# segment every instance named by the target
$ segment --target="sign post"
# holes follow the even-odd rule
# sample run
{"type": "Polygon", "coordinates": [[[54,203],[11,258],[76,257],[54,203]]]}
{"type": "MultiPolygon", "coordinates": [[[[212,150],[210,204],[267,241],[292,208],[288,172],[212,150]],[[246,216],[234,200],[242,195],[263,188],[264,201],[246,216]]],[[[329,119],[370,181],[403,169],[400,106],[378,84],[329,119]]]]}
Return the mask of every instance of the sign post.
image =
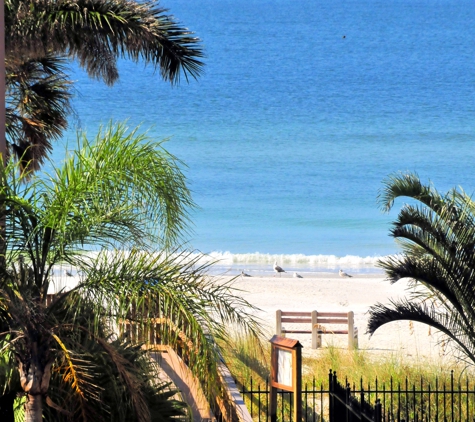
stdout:
{"type": "Polygon", "coordinates": [[[301,374],[301,352],[302,346],[299,341],[274,335],[270,341],[271,345],[271,371],[270,394],[270,412],[271,422],[277,422],[277,390],[280,389],[293,392],[293,422],[300,422],[302,418],[302,408],[301,391],[302,387],[301,374]]]}

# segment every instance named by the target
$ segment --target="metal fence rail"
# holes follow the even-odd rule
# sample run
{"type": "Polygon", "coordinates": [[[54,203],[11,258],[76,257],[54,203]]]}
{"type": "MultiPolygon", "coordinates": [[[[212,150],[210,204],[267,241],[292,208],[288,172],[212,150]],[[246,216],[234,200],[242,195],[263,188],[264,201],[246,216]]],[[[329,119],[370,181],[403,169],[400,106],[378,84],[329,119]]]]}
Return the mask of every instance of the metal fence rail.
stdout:
{"type": "MultiPolygon", "coordinates": [[[[392,379],[387,383],[380,383],[378,379],[365,385],[361,379],[358,386],[347,381],[340,383],[335,373],[330,371],[328,383],[317,385],[315,378],[311,384],[304,384],[302,390],[303,420],[307,422],[460,422],[475,422],[475,383],[468,378],[456,380],[452,370],[448,382],[441,382],[437,378],[432,386],[422,378],[416,383],[409,383],[407,377],[403,384],[396,384],[392,379]]],[[[270,421],[269,408],[269,384],[268,380],[263,384],[255,384],[251,378],[247,385],[240,385],[240,391],[254,421],[270,421]]],[[[278,421],[283,422],[292,422],[292,396],[291,392],[278,391],[278,421]]]]}

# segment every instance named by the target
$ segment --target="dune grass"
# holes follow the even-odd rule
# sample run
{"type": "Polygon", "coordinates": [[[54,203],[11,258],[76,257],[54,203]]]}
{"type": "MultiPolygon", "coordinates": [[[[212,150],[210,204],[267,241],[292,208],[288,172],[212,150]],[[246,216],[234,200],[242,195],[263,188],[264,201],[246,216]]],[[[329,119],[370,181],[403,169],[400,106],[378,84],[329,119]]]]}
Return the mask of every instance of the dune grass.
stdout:
{"type": "MultiPolygon", "coordinates": [[[[439,383],[448,382],[453,371],[456,380],[461,380],[474,375],[474,368],[463,363],[452,360],[431,361],[423,357],[406,356],[401,353],[391,352],[376,355],[364,350],[350,350],[329,346],[320,349],[309,357],[306,353],[302,359],[302,382],[310,385],[315,381],[316,385],[328,386],[328,375],[330,370],[337,372],[338,378],[342,380],[346,378],[349,382],[358,384],[362,381],[373,384],[377,378],[379,384],[388,383],[392,380],[395,385],[399,384],[404,385],[407,379],[410,384],[419,383],[422,377],[425,383],[435,384],[436,377],[439,383]]],[[[265,384],[266,379],[270,377],[270,343],[265,340],[259,348],[254,342],[244,338],[235,339],[235,345],[231,348],[222,347],[222,354],[234,378],[242,385],[248,385],[252,377],[253,384],[265,384]]]]}
{"type": "MultiPolygon", "coordinates": [[[[339,383],[343,385],[348,384],[352,391],[366,391],[365,401],[374,404],[377,398],[386,400],[384,410],[394,415],[401,411],[408,420],[417,420],[421,414],[437,415],[441,421],[451,414],[452,420],[471,420],[475,411],[474,382],[474,367],[452,359],[429,360],[423,356],[409,356],[402,353],[359,350],[348,350],[330,345],[315,351],[306,351],[302,358],[302,389],[305,395],[304,402],[304,410],[309,420],[320,420],[323,416],[327,419],[329,410],[328,396],[323,393],[329,391],[329,371],[336,371],[339,383]],[[427,391],[446,391],[455,391],[455,394],[435,394],[427,391]],[[415,391],[422,391],[416,397],[415,391]],[[449,404],[448,398],[454,399],[449,404]]],[[[268,417],[268,380],[270,376],[270,343],[266,340],[259,345],[244,338],[238,338],[232,347],[221,347],[223,357],[239,387],[245,389],[244,400],[254,419],[259,420],[268,417]]],[[[290,396],[278,396],[278,406],[283,415],[290,415],[291,410],[290,396]]]]}

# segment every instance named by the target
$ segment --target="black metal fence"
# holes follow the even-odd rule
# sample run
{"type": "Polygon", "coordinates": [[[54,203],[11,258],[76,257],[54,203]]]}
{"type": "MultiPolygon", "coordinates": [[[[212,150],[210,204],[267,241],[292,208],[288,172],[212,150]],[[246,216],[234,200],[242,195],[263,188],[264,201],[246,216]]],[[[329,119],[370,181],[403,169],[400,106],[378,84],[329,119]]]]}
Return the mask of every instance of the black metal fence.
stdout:
{"type": "MultiPolygon", "coordinates": [[[[463,379],[456,379],[452,370],[447,382],[436,379],[432,385],[421,378],[417,383],[410,383],[407,378],[403,384],[395,383],[392,379],[387,383],[381,383],[376,380],[365,385],[361,379],[359,385],[351,384],[346,379],[343,384],[338,380],[335,372],[330,371],[328,383],[317,385],[314,379],[311,384],[304,384],[302,390],[303,420],[307,422],[469,422],[475,422],[475,383],[467,377],[463,379]]],[[[269,406],[269,384],[267,380],[263,385],[253,383],[252,378],[247,386],[241,385],[241,391],[251,415],[255,421],[270,421],[269,406]]],[[[292,392],[278,391],[278,410],[277,417],[279,422],[292,422],[292,392]]]]}
{"type": "MultiPolygon", "coordinates": [[[[263,422],[264,421],[270,421],[270,404],[269,400],[270,396],[270,391],[269,380],[266,380],[264,385],[259,384],[256,386],[251,378],[248,387],[241,385],[241,392],[251,415],[255,421],[263,422]]],[[[305,421],[311,421],[318,422],[329,421],[328,418],[322,420],[321,413],[321,409],[328,408],[328,389],[324,389],[323,384],[317,387],[315,379],[311,385],[304,384],[302,392],[303,417],[305,421]]],[[[278,393],[278,404],[277,417],[279,421],[292,421],[293,407],[292,393],[280,390],[278,393]]]]}

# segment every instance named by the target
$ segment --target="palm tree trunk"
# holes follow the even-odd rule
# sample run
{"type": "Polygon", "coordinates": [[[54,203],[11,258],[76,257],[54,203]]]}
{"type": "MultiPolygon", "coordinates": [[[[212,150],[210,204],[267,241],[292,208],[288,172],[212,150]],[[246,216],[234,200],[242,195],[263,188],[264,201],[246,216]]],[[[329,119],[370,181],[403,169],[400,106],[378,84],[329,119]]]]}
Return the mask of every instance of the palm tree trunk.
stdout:
{"type": "Polygon", "coordinates": [[[27,401],[25,405],[25,422],[42,422],[42,395],[35,395],[27,394],[27,401]]]}
{"type": "Polygon", "coordinates": [[[23,390],[27,396],[27,401],[25,404],[25,422],[42,422],[42,398],[47,394],[51,377],[51,368],[53,360],[50,360],[46,365],[39,363],[47,359],[40,359],[38,352],[38,345],[34,341],[31,350],[31,357],[25,364],[20,359],[18,362],[18,368],[20,376],[20,382],[23,390]]]}

